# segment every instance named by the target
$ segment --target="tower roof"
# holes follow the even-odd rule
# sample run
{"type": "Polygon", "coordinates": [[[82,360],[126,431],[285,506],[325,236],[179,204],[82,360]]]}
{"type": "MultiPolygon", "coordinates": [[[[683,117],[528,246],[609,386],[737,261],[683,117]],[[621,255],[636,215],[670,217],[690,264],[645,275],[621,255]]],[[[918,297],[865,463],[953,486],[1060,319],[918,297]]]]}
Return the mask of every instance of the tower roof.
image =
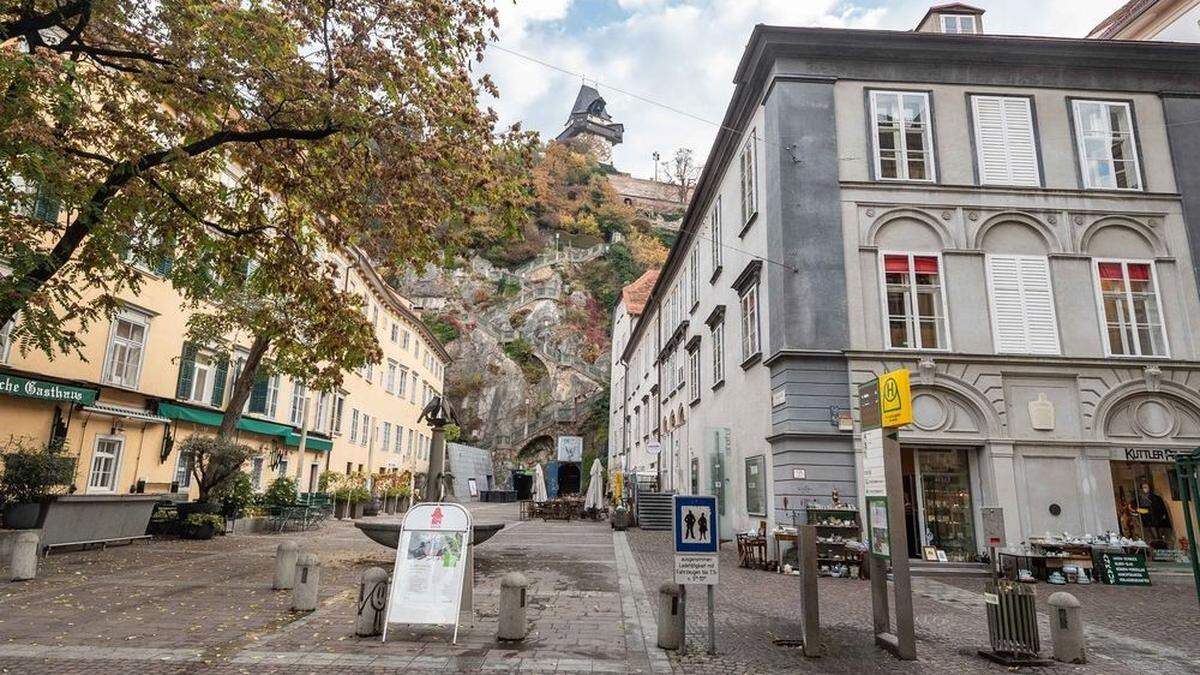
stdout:
{"type": "Polygon", "coordinates": [[[590,114],[611,121],[611,117],[607,112],[605,108],[606,102],[596,89],[589,85],[581,84],[581,86],[570,114],[571,117],[590,114]]]}
{"type": "Polygon", "coordinates": [[[581,84],[564,129],[556,138],[560,141],[566,141],[584,134],[588,134],[602,138],[612,145],[621,143],[623,136],[623,125],[612,121],[612,117],[607,113],[605,100],[595,88],[586,84],[581,84]]]}

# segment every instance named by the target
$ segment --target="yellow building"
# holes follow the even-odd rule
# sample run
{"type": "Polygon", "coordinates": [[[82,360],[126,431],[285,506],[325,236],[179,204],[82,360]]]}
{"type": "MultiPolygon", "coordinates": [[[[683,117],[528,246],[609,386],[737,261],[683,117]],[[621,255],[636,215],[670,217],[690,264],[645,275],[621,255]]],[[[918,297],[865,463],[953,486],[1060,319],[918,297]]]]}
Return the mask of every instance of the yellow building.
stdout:
{"type": "MultiPolygon", "coordinates": [[[[124,308],[109,322],[97,322],[85,336],[81,355],[24,354],[8,342],[8,330],[0,331],[0,451],[19,439],[36,446],[61,437],[69,452],[78,456],[74,488],[78,493],[196,493],[189,460],[177,449],[191,433],[215,433],[246,349],[223,353],[186,342],[187,316],[181,298],[160,272],[138,266],[146,278],[138,294],[127,293],[124,308]]],[[[339,257],[341,287],[362,296],[384,354],[382,362],[345,375],[342,388],[335,392],[310,392],[285,376],[260,374],[239,424],[237,440],[258,451],[246,468],[257,490],[264,490],[277,475],[295,477],[301,490],[315,491],[320,472],[426,471],[431,435],[429,425],[417,422],[421,409],[432,396],[440,394],[449,356],[406,300],[386,285],[362,255],[352,252],[339,257]]]]}

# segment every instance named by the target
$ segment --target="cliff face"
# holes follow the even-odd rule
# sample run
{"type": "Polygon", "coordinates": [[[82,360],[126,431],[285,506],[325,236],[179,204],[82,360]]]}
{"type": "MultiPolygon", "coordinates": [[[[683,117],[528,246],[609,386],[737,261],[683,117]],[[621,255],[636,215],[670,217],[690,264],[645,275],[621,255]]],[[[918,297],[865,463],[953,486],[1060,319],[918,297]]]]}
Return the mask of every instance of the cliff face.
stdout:
{"type": "Polygon", "coordinates": [[[530,173],[532,201],[520,236],[505,235],[485,222],[477,230],[470,247],[471,255],[449,268],[431,268],[395,282],[399,290],[423,309],[423,318],[438,334],[454,359],[446,374],[445,392],[458,414],[464,441],[495,451],[498,460],[530,461],[550,453],[549,441],[560,434],[584,435],[585,456],[606,445],[611,313],[622,287],[665,259],[664,234],[639,206],[619,196],[610,182],[614,176],[583,148],[555,142],[543,148],[530,173]]]}

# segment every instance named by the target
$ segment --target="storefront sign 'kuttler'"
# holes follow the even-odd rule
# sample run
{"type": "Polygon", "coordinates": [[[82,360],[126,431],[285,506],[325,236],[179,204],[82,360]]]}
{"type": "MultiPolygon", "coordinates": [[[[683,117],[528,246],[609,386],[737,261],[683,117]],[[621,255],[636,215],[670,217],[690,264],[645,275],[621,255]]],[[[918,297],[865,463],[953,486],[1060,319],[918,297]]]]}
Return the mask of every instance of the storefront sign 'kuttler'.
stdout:
{"type": "Polygon", "coordinates": [[[387,609],[387,618],[382,639],[386,641],[388,625],[392,623],[454,625],[454,641],[456,641],[469,538],[471,534],[471,516],[461,505],[450,503],[422,503],[414,506],[406,514],[397,550],[387,609]]]}

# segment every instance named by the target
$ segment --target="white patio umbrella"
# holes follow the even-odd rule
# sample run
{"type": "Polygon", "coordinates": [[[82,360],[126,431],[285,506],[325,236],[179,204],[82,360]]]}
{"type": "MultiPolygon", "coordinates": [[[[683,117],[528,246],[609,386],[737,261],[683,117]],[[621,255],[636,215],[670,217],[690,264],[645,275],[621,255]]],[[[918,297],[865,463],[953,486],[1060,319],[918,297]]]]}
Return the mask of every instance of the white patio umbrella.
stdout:
{"type": "Polygon", "coordinates": [[[533,484],[532,500],[535,502],[544,502],[548,501],[548,497],[545,482],[544,473],[541,464],[535,465],[533,484]]]}
{"type": "Polygon", "coordinates": [[[589,486],[585,501],[585,508],[590,509],[598,509],[602,507],[603,503],[603,476],[601,462],[597,460],[593,460],[591,467],[589,479],[589,486]]]}

